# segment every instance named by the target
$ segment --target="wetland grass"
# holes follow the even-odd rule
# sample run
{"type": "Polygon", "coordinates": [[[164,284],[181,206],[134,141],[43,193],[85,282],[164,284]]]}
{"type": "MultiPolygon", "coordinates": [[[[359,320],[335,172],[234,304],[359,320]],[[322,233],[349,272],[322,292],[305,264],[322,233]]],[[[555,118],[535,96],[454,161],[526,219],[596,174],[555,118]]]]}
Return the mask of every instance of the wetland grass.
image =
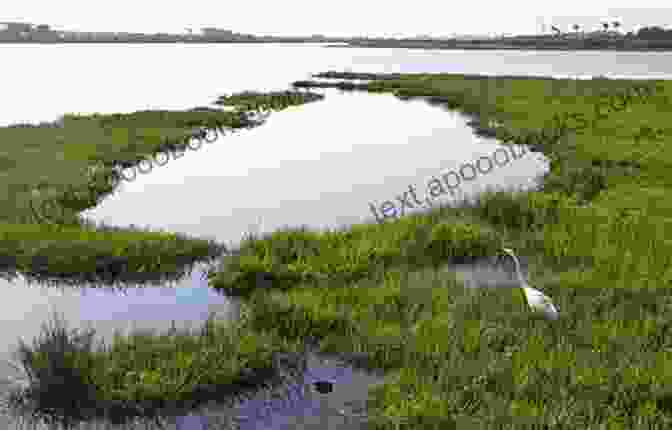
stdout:
{"type": "MultiPolygon", "coordinates": [[[[644,81],[656,85],[658,92],[643,103],[634,103],[597,121],[591,129],[537,145],[551,161],[551,168],[538,190],[514,194],[500,191],[484,193],[472,201],[437,207],[426,213],[412,215],[384,224],[363,224],[332,231],[289,228],[248,238],[209,275],[212,286],[245,298],[244,330],[267,335],[269,341],[293,344],[312,337],[323,352],[337,353],[357,366],[387,372],[386,383],[372,390],[367,406],[370,428],[498,428],[598,429],[669,428],[672,423],[672,387],[668,367],[672,345],[669,335],[671,321],[672,243],[665,228],[672,214],[669,165],[672,161],[672,150],[658,141],[637,135],[642,122],[663,129],[671,109],[666,100],[672,89],[667,81],[644,81]],[[563,318],[552,322],[530,316],[522,296],[510,289],[472,289],[457,280],[444,264],[493,256],[502,245],[528,257],[530,277],[563,311],[563,318]]],[[[627,88],[633,81],[596,79],[578,81],[551,79],[441,75],[403,75],[397,79],[379,79],[363,85],[367,91],[449,98],[453,107],[480,118],[502,123],[498,129],[516,137],[545,127],[556,113],[579,111],[590,117],[603,92],[627,88]]],[[[162,349],[148,338],[144,360],[128,360],[128,343],[119,340],[120,353],[95,355],[96,362],[124,363],[124,371],[136,375],[125,389],[93,371],[101,385],[120,399],[150,398],[160,392],[172,399],[192,366],[221,376],[212,366],[239,369],[238,357],[229,353],[229,360],[177,365],[164,354],[160,360],[184,379],[167,377],[149,358],[162,349]]],[[[268,357],[268,351],[258,352],[258,336],[250,335],[251,356],[268,357]]],[[[69,366],[86,368],[81,360],[69,366]]]]}
{"type": "MultiPolygon", "coordinates": [[[[11,180],[4,181],[0,195],[13,196],[12,205],[2,205],[0,229],[0,255],[5,268],[22,272],[26,278],[78,285],[82,282],[146,281],[161,276],[182,275],[186,266],[221,255],[227,248],[213,241],[188,237],[184,235],[138,228],[122,228],[93,223],[78,215],[113,192],[119,181],[117,168],[131,166],[160,150],[184,150],[196,130],[250,127],[258,124],[249,121],[244,110],[234,113],[213,109],[196,109],[184,112],[164,111],[143,111],[126,114],[80,116],[64,115],[59,128],[42,125],[0,128],[0,136],[4,143],[0,173],[11,180]]],[[[92,333],[69,333],[58,322],[31,346],[22,343],[18,353],[27,380],[23,387],[9,395],[9,410],[45,422],[59,422],[66,425],[102,416],[113,422],[126,422],[134,417],[157,418],[156,410],[182,407],[185,411],[199,401],[207,399],[232,399],[255,388],[275,385],[300,371],[301,362],[296,345],[245,329],[242,324],[218,327],[210,317],[200,334],[187,333],[115,335],[112,347],[93,349],[92,333]]],[[[275,110],[322,98],[307,92],[299,94],[285,92],[279,104],[276,97],[269,98],[275,110]]],[[[244,96],[238,101],[249,101],[265,95],[244,96]]]]}
{"type": "MultiPolygon", "coordinates": [[[[287,339],[318,337],[321,350],[352,356],[361,365],[389,372],[389,382],[370,392],[369,414],[373,428],[578,428],[593,429],[668,428],[672,423],[670,375],[666,368],[672,346],[668,335],[671,316],[672,243],[665,227],[670,221],[671,149],[658,139],[638,137],[641,123],[663,129],[671,108],[667,102],[671,89],[668,81],[643,81],[658,88],[654,96],[598,119],[592,128],[548,142],[539,142],[539,148],[551,161],[551,169],[538,189],[515,195],[502,192],[486,193],[472,202],[438,208],[381,225],[357,225],[339,232],[312,232],[305,229],[285,229],[241,244],[240,258],[224,257],[230,264],[228,271],[211,274],[213,286],[245,291],[254,311],[250,326],[268,329],[287,339]],[[563,310],[564,319],[544,321],[526,314],[523,298],[507,289],[467,289],[437,263],[459,257],[487,255],[499,242],[530,258],[531,277],[563,310]],[[254,291],[254,272],[278,277],[274,288],[254,291]],[[432,236],[444,224],[450,234],[432,236]]],[[[439,96],[453,99],[452,107],[499,121],[508,134],[523,135],[530,130],[542,130],[556,113],[579,111],[590,118],[604,92],[626,90],[636,82],[600,79],[577,81],[555,79],[466,77],[455,75],[425,75],[352,84],[373,92],[387,91],[408,96],[439,96]]],[[[350,74],[347,78],[372,79],[370,75],[350,74]]],[[[323,86],[351,86],[319,83],[323,86]]]]}
{"type": "Polygon", "coordinates": [[[149,419],[169,415],[176,416],[210,400],[227,401],[231,404],[261,389],[267,389],[297,379],[305,368],[302,346],[244,328],[245,318],[235,323],[216,322],[211,314],[199,332],[189,330],[177,331],[174,327],[166,333],[158,334],[153,331],[139,331],[126,335],[116,332],[110,347],[101,342],[96,346],[93,341],[94,329],[81,333],[76,330],[68,331],[56,316],[54,326],[43,325],[43,335],[34,341],[32,346],[20,342],[18,357],[26,380],[22,388],[11,393],[5,401],[6,407],[13,415],[30,417],[35,421],[51,422],[66,425],[101,417],[118,424],[126,424],[135,419],[149,419]]]}

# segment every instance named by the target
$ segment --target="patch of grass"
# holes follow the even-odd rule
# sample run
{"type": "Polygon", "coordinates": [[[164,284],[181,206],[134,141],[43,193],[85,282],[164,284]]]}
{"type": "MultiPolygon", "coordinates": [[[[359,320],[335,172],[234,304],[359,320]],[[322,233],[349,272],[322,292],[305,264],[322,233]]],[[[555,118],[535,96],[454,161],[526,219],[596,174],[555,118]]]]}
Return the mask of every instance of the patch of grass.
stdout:
{"type": "Polygon", "coordinates": [[[283,109],[289,106],[299,105],[316,101],[324,98],[322,94],[292,91],[279,91],[264,93],[253,91],[248,91],[236,94],[220,96],[214,104],[225,106],[235,106],[237,111],[277,110],[283,109]]]}
{"type": "Polygon", "coordinates": [[[43,326],[43,335],[34,341],[32,346],[21,343],[18,353],[28,384],[27,388],[9,395],[7,402],[14,415],[25,413],[36,420],[64,423],[72,423],[104,417],[115,423],[128,423],[134,418],[156,418],[165,413],[173,414],[190,409],[205,401],[217,399],[232,403],[261,389],[277,386],[299,376],[306,365],[298,343],[289,343],[261,332],[253,332],[240,323],[227,323],[215,322],[211,314],[199,333],[173,330],[163,334],[139,331],[126,336],[116,333],[111,346],[93,343],[94,330],[79,334],[76,329],[68,332],[64,324],[56,319],[53,327],[43,326]]]}
{"type": "Polygon", "coordinates": [[[122,231],[107,231],[88,228],[67,227],[55,226],[51,228],[34,224],[5,225],[0,235],[0,239],[5,245],[5,261],[11,260],[15,268],[29,275],[66,278],[72,281],[83,280],[110,280],[123,278],[123,274],[134,274],[139,279],[143,274],[153,278],[161,274],[179,273],[183,267],[198,261],[219,256],[225,250],[224,246],[208,240],[193,239],[177,234],[126,230],[122,231]]]}
{"type": "Polygon", "coordinates": [[[232,295],[246,295],[265,276],[275,288],[286,288],[298,282],[325,279],[357,280],[401,264],[419,267],[439,264],[447,259],[491,255],[501,243],[493,231],[481,226],[455,221],[434,223],[426,216],[416,215],[404,218],[393,224],[353,226],[350,230],[315,232],[304,227],[297,229],[287,229],[262,238],[251,237],[241,245],[240,249],[225,258],[222,271],[213,276],[212,286],[232,295]]]}

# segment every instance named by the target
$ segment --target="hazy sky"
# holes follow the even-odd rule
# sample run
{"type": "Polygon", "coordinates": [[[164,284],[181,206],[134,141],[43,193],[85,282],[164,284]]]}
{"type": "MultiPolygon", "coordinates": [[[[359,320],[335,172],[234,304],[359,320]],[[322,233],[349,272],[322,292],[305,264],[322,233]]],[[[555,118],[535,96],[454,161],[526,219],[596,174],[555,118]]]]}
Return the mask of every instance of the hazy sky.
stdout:
{"type": "Polygon", "coordinates": [[[34,0],[12,0],[3,3],[0,13],[0,22],[29,22],[35,24],[48,24],[57,30],[185,33],[187,26],[197,32],[202,27],[224,28],[237,32],[273,35],[304,35],[316,33],[337,36],[362,35],[404,35],[429,34],[433,35],[509,33],[530,34],[539,32],[542,17],[562,30],[568,30],[573,22],[588,30],[600,28],[600,20],[620,18],[626,31],[638,25],[672,25],[672,8],[664,9],[662,1],[646,0],[636,9],[626,9],[633,2],[599,0],[593,1],[569,0],[555,3],[517,0],[482,2],[461,2],[420,0],[397,2],[378,0],[342,0],[334,2],[320,2],[304,0],[215,1],[211,0],[170,1],[162,0],[119,0],[104,2],[85,0],[62,0],[56,1],[34,0]]]}

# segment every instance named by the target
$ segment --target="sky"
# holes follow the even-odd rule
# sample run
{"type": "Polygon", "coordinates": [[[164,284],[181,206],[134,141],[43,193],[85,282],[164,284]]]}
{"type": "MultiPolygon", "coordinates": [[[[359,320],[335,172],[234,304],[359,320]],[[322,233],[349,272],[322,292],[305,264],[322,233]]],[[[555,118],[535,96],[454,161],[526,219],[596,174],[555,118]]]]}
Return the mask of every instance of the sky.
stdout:
{"type": "Polygon", "coordinates": [[[416,0],[409,2],[394,2],[379,0],[343,0],[325,3],[303,0],[216,1],[212,0],[169,1],[161,0],[118,0],[106,2],[93,2],[89,0],[61,0],[57,1],[31,0],[9,0],[0,7],[0,22],[26,22],[34,24],[48,24],[55,30],[95,31],[187,33],[186,27],[197,33],[202,27],[217,27],[241,33],[279,36],[321,34],[332,36],[412,36],[423,34],[434,36],[504,34],[539,34],[542,20],[569,32],[573,23],[581,24],[582,29],[593,30],[601,28],[601,21],[619,19],[622,23],[621,30],[628,31],[646,25],[672,26],[672,8],[664,8],[661,0],[644,0],[639,8],[627,8],[633,2],[596,0],[590,1],[568,0],[556,3],[525,0],[492,1],[487,3],[416,0]]]}

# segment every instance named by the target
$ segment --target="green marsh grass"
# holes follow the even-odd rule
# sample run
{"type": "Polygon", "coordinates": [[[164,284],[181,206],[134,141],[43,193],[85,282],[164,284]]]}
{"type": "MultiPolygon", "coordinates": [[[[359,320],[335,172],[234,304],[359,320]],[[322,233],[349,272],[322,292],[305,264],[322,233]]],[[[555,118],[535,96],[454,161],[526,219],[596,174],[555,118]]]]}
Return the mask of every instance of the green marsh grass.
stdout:
{"type": "MultiPolygon", "coordinates": [[[[126,114],[64,115],[61,127],[0,127],[3,149],[0,155],[0,254],[4,269],[22,272],[29,279],[79,285],[84,281],[111,283],[122,280],[143,281],[175,277],[195,262],[213,258],[225,252],[226,247],[213,241],[168,232],[132,227],[124,228],[94,223],[81,216],[81,212],[96,205],[105,197],[113,193],[119,183],[117,168],[132,166],[159,151],[184,150],[195,130],[252,127],[260,124],[248,119],[245,111],[225,112],[218,109],[196,109],[188,111],[143,111],[126,114]]],[[[104,414],[111,420],[124,420],[135,415],[149,417],[162,407],[179,403],[190,404],[199,399],[231,397],[232,393],[277,382],[279,369],[272,361],[277,354],[290,352],[297,347],[259,333],[233,329],[207,328],[201,335],[185,334],[162,336],[151,334],[127,337],[117,336],[109,350],[92,350],[91,335],[68,334],[62,326],[49,331],[31,346],[23,344],[18,353],[29,380],[28,388],[12,395],[13,404],[27,406],[22,409],[28,416],[54,417],[66,423],[104,414]]],[[[298,94],[285,92],[280,104],[270,98],[275,110],[309,101],[320,100],[321,96],[306,92],[298,94]]]]}
{"type": "MultiPolygon", "coordinates": [[[[668,81],[583,80],[495,78],[448,75],[408,75],[397,79],[381,78],[367,84],[324,84],[378,92],[391,92],[404,97],[442,97],[452,107],[481,118],[500,122],[499,133],[525,138],[546,128],[556,113],[581,112],[591,121],[595,104],[609,92],[627,91],[634,84],[656,85],[658,92],[594,122],[594,126],[549,142],[529,140],[551,160],[551,168],[539,189],[514,195],[506,192],[485,193],[473,202],[446,206],[381,225],[357,225],[339,232],[311,232],[304,229],[286,229],[243,243],[236,258],[225,257],[229,269],[211,274],[212,284],[230,290],[243,289],[254,310],[251,326],[268,329],[287,339],[318,337],[321,349],[355,357],[360,364],[389,372],[389,382],[371,392],[369,411],[375,428],[582,428],[591,429],[668,428],[672,421],[672,397],[667,366],[670,352],[669,327],[672,242],[665,228],[670,221],[669,167],[672,155],[659,139],[638,137],[641,124],[662,129],[670,110],[668,81]],[[439,264],[460,257],[493,255],[503,243],[530,259],[530,283],[552,297],[562,313],[559,321],[548,321],[530,316],[518,289],[467,289],[439,264]],[[267,288],[255,288],[254,278],[260,272],[280,281],[267,288]],[[449,234],[431,235],[447,227],[449,234]]],[[[329,76],[371,79],[370,75],[329,76]]]]}
{"type": "Polygon", "coordinates": [[[275,386],[299,376],[306,365],[299,354],[302,350],[298,343],[270,337],[262,332],[253,332],[246,328],[244,314],[241,321],[225,323],[214,320],[212,313],[199,332],[172,329],[165,333],[158,334],[153,331],[137,331],[128,335],[116,333],[109,347],[101,341],[94,345],[95,330],[91,329],[83,333],[76,330],[69,331],[57,317],[53,326],[43,325],[43,336],[33,341],[33,346],[22,343],[17,354],[29,386],[11,394],[6,402],[13,414],[21,416],[23,412],[37,421],[41,420],[69,424],[103,417],[120,424],[126,424],[137,418],[157,418],[160,413],[178,414],[209,400],[227,401],[231,404],[261,389],[275,386]],[[289,354],[289,360],[282,369],[277,365],[279,354],[289,354]]]}
{"type": "Polygon", "coordinates": [[[249,238],[236,254],[225,257],[223,270],[214,277],[212,286],[232,295],[243,295],[255,287],[259,274],[270,274],[275,287],[281,288],[302,281],[325,279],[356,280],[404,263],[419,265],[432,265],[451,257],[458,258],[486,256],[494,252],[501,243],[493,231],[481,226],[465,223],[455,219],[435,224],[424,216],[405,217],[393,224],[371,224],[354,226],[348,230],[319,232],[312,232],[304,227],[296,229],[289,228],[260,238],[249,238]]]}
{"type": "MultiPolygon", "coordinates": [[[[246,329],[267,334],[269,341],[295,343],[310,337],[318,339],[321,350],[340,354],[359,366],[387,371],[386,383],[371,391],[368,412],[372,428],[498,428],[600,429],[669,428],[672,421],[669,363],[672,247],[667,227],[670,221],[669,170],[672,154],[664,143],[640,134],[641,125],[662,129],[670,112],[668,81],[578,80],[421,74],[382,77],[366,84],[335,84],[375,92],[390,92],[402,98],[423,97],[475,117],[480,124],[500,123],[495,132],[533,145],[551,160],[550,171],[538,189],[514,194],[501,191],[484,193],[472,202],[463,201],[382,224],[362,224],[330,232],[288,227],[267,235],[251,235],[209,274],[212,286],[244,298],[246,329]],[[445,266],[452,262],[466,262],[495,255],[503,245],[528,258],[530,284],[552,297],[562,316],[555,322],[531,316],[519,289],[468,289],[445,266]],[[593,119],[594,105],[610,93],[627,90],[636,84],[656,85],[657,92],[593,122],[590,128],[544,142],[539,136],[558,113],[581,112],[593,119]]],[[[146,378],[130,388],[113,391],[120,399],[132,399],[140,385],[149,399],[163,385],[146,378]]],[[[157,371],[148,361],[128,365],[137,376],[157,371]]],[[[128,364],[123,353],[97,356],[128,364]]],[[[99,375],[99,386],[110,387],[105,377],[99,375]]]]}

